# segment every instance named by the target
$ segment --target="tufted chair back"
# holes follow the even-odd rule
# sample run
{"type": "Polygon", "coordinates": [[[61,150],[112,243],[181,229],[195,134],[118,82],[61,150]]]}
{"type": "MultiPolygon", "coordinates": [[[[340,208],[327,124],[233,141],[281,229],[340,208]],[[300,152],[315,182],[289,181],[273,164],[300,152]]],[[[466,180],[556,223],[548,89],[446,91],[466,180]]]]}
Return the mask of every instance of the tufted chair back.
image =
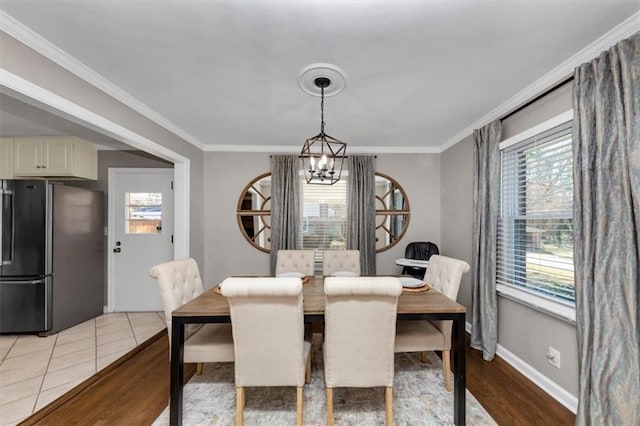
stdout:
{"type": "MultiPolygon", "coordinates": [[[[194,259],[189,258],[171,261],[153,266],[149,271],[149,275],[157,280],[159,285],[164,308],[165,319],[169,333],[169,339],[171,336],[171,315],[174,310],[180,307],[199,295],[204,291],[203,284],[199,272],[198,266],[194,259]]],[[[187,335],[193,332],[193,330],[188,330],[187,335]]]]}
{"type": "Polygon", "coordinates": [[[305,274],[307,276],[311,277],[315,275],[315,267],[314,250],[279,250],[277,254],[276,268],[275,272],[276,276],[290,272],[297,272],[305,274]]]}
{"type": "Polygon", "coordinates": [[[323,276],[329,276],[335,273],[346,272],[346,273],[351,272],[357,274],[358,276],[361,274],[360,259],[360,254],[359,250],[327,250],[323,252],[323,276]]]}
{"type": "Polygon", "coordinates": [[[308,384],[311,379],[311,333],[305,333],[303,305],[302,279],[292,277],[274,277],[252,278],[230,277],[221,284],[222,295],[228,298],[233,333],[235,361],[236,407],[236,425],[243,425],[243,411],[245,403],[245,386],[297,386],[297,425],[303,426],[303,389],[306,378],[308,384]]]}
{"type": "Polygon", "coordinates": [[[464,261],[440,255],[432,255],[429,261],[429,265],[425,274],[424,280],[430,287],[434,288],[446,296],[455,301],[457,297],[461,281],[462,275],[470,270],[469,264],[464,261]]]}
{"type": "Polygon", "coordinates": [[[329,277],[324,279],[325,305],[325,339],[324,343],[325,375],[326,386],[330,388],[337,387],[361,387],[392,386],[394,374],[394,345],[398,296],[402,293],[402,286],[399,280],[393,277],[329,277]]]}
{"type": "Polygon", "coordinates": [[[309,353],[310,345],[305,355],[302,283],[300,278],[240,278],[232,277],[225,280],[221,285],[222,294],[228,299],[235,343],[235,376],[236,386],[304,386],[306,359],[309,353]]]}
{"type": "MultiPolygon", "coordinates": [[[[437,290],[449,298],[456,301],[463,273],[469,272],[470,268],[469,264],[464,261],[440,255],[432,255],[429,261],[429,265],[425,274],[424,281],[431,287],[437,290]]],[[[445,346],[450,349],[451,343],[451,337],[452,321],[432,321],[433,325],[441,331],[445,339],[445,346]]]]}
{"type": "Polygon", "coordinates": [[[327,396],[327,425],[333,425],[333,389],[337,387],[385,387],[386,425],[393,425],[394,344],[395,340],[398,296],[402,293],[402,285],[398,278],[390,277],[326,277],[324,281],[325,305],[324,371],[327,396]]]}

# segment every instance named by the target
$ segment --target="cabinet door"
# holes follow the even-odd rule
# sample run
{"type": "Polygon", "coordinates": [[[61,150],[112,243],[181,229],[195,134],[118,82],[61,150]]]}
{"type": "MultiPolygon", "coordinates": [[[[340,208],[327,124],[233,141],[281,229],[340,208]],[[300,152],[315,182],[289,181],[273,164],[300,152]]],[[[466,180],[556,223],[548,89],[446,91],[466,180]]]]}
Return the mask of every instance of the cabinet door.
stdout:
{"type": "Polygon", "coordinates": [[[13,138],[0,138],[0,179],[12,179],[14,175],[13,172],[13,138]]]}
{"type": "Polygon", "coordinates": [[[42,174],[42,167],[43,163],[42,158],[42,137],[30,137],[26,138],[14,138],[14,173],[16,176],[21,175],[26,175],[33,176],[42,174]]]}
{"type": "Polygon", "coordinates": [[[72,138],[66,137],[49,137],[43,140],[43,174],[48,175],[69,175],[72,173],[73,159],[73,142],[72,138]]]}

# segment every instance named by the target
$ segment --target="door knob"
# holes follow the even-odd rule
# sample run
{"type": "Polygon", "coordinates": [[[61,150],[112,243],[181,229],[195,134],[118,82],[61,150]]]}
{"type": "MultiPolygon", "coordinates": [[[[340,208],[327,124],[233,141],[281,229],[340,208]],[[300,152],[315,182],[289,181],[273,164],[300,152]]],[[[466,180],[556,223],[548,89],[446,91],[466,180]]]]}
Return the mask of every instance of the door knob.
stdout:
{"type": "Polygon", "coordinates": [[[119,247],[115,248],[113,250],[114,253],[119,253],[121,252],[121,248],[119,247]]]}

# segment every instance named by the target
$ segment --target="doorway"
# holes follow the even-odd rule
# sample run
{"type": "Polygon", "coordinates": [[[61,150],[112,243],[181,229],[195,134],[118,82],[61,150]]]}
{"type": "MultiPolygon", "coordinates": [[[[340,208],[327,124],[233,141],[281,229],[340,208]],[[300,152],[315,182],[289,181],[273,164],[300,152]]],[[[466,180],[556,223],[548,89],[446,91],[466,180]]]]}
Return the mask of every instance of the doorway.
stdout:
{"type": "Polygon", "coordinates": [[[153,265],[174,259],[173,235],[174,231],[174,196],[172,187],[174,176],[174,169],[154,169],[110,168],[108,180],[109,203],[108,250],[108,312],[119,312],[163,311],[163,307],[158,286],[155,280],[149,277],[148,271],[153,265]]]}

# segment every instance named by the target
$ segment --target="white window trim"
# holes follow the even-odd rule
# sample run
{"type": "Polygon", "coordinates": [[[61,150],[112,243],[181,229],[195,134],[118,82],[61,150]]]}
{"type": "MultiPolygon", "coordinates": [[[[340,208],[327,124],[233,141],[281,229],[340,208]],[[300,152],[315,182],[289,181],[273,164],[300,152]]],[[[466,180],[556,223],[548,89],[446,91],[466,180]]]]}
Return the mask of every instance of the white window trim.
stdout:
{"type": "Polygon", "coordinates": [[[574,325],[576,324],[576,317],[575,304],[571,302],[565,302],[542,295],[542,294],[514,286],[501,284],[496,285],[498,295],[505,298],[561,320],[574,325]]]}
{"type": "Polygon", "coordinates": [[[502,141],[499,145],[499,149],[500,151],[545,132],[555,127],[570,121],[574,118],[574,111],[571,109],[535,126],[502,141]]]}
{"type": "MultiPolygon", "coordinates": [[[[496,284],[497,293],[500,296],[571,324],[575,326],[576,320],[575,303],[562,301],[556,298],[547,297],[537,292],[532,291],[514,286],[502,284],[496,284]]],[[[572,120],[575,112],[571,109],[533,127],[502,141],[499,145],[499,150],[503,150],[509,147],[531,138],[548,130],[572,120]]]]}

